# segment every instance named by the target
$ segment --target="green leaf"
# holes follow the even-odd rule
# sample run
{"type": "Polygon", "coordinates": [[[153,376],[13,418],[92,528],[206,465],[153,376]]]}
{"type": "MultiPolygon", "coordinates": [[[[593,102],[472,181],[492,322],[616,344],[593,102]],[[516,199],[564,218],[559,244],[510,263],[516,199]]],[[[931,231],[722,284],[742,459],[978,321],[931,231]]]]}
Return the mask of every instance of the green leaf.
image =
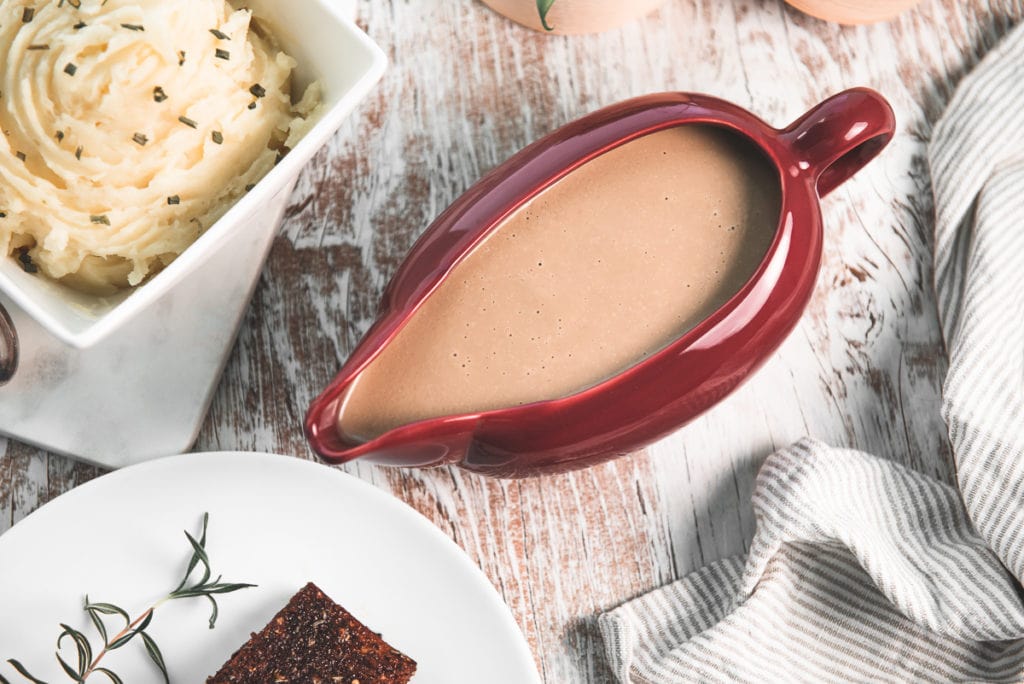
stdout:
{"type": "Polygon", "coordinates": [[[110,651],[115,650],[124,646],[136,636],[137,632],[133,630],[110,642],[107,646],[107,650],[110,651]]]}
{"type": "Polygon", "coordinates": [[[221,594],[230,593],[241,589],[255,587],[259,585],[247,584],[209,584],[181,590],[170,595],[170,599],[180,599],[204,596],[211,594],[221,594]]]}
{"type": "Polygon", "coordinates": [[[201,546],[205,549],[206,542],[207,536],[207,531],[209,519],[209,512],[204,512],[202,522],[202,531],[200,539],[201,546]]]}
{"type": "Polygon", "coordinates": [[[0,676],[0,684],[10,684],[10,683],[1,673],[0,676]]]}
{"type": "Polygon", "coordinates": [[[106,645],[106,650],[112,651],[122,647],[123,646],[134,638],[136,633],[132,631],[106,645]]]}
{"type": "Polygon", "coordinates": [[[140,623],[135,629],[134,632],[137,633],[144,631],[148,627],[152,620],[155,613],[155,610],[151,608],[140,623]]]}
{"type": "Polygon", "coordinates": [[[48,684],[43,680],[33,677],[20,662],[14,659],[9,659],[7,662],[21,675],[35,684],[48,684]]]}
{"type": "Polygon", "coordinates": [[[205,593],[219,594],[230,593],[243,589],[256,587],[257,585],[253,584],[239,583],[217,583],[213,584],[205,585],[205,593]]]}
{"type": "Polygon", "coordinates": [[[549,26],[547,22],[547,15],[556,0],[537,0],[537,7],[541,22],[545,30],[552,31],[553,27],[549,26]]]}
{"type": "Polygon", "coordinates": [[[82,675],[64,661],[62,657],[58,654],[56,654],[56,658],[61,666],[70,678],[78,682],[82,682],[83,680],[82,675]]]}
{"type": "Polygon", "coordinates": [[[204,584],[210,579],[211,571],[209,559],[204,547],[191,535],[186,530],[185,535],[192,546],[194,551],[193,561],[190,563],[190,567],[195,568],[195,558],[204,565],[204,570],[201,578],[198,584],[204,584]]]}
{"type": "Polygon", "coordinates": [[[102,639],[104,646],[106,646],[108,642],[108,637],[105,625],[99,616],[99,612],[91,609],[86,605],[86,611],[102,639]]]}
{"type": "Polygon", "coordinates": [[[63,639],[67,636],[71,637],[75,643],[78,659],[78,666],[77,673],[80,678],[83,676],[92,660],[92,651],[90,643],[85,635],[66,624],[62,623],[60,625],[63,630],[58,639],[56,648],[61,649],[63,639]]]}
{"type": "Polygon", "coordinates": [[[93,672],[98,672],[103,674],[107,676],[113,684],[124,684],[120,677],[113,672],[106,668],[96,668],[93,672]]]}
{"type": "Polygon", "coordinates": [[[148,654],[160,670],[164,678],[165,684],[169,684],[169,677],[163,657],[156,643],[147,633],[143,632],[141,636],[145,645],[148,654]]]}
{"type": "Polygon", "coordinates": [[[211,616],[209,620],[209,629],[214,629],[216,620],[219,614],[219,610],[218,605],[216,601],[212,596],[207,594],[206,597],[212,605],[212,611],[211,616]]]}
{"type": "Polygon", "coordinates": [[[88,603],[88,597],[86,597],[86,601],[85,610],[98,612],[107,615],[119,615],[126,621],[125,626],[131,623],[130,617],[126,611],[112,604],[106,603],[88,603]]]}
{"type": "Polygon", "coordinates": [[[188,581],[189,577],[199,561],[203,559],[206,566],[207,573],[200,583],[205,583],[209,578],[209,566],[208,557],[205,552],[205,547],[207,535],[207,530],[209,518],[209,512],[204,512],[202,522],[202,531],[199,542],[196,542],[187,531],[185,533],[194,549],[194,553],[190,560],[183,578],[181,582],[172,594],[183,588],[188,581]]]}

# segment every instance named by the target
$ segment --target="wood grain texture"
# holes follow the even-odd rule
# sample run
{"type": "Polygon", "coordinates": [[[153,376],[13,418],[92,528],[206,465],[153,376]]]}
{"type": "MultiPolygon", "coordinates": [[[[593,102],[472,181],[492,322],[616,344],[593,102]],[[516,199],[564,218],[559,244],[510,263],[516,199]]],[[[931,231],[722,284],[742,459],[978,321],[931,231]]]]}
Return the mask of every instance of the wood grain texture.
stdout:
{"type": "MultiPolygon", "coordinates": [[[[814,20],[775,0],[673,0],[655,15],[604,35],[565,38],[538,35],[503,19],[473,0],[361,0],[360,22],[388,53],[393,64],[375,93],[304,172],[196,448],[274,451],[309,458],[299,426],[306,407],[369,326],[381,290],[411,244],[437,214],[482,174],[534,139],[597,107],[649,91],[695,90],[730,99],[781,127],[830,94],[853,85],[873,86],[892,100],[899,120],[899,135],[882,157],[823,203],[827,237],[819,289],[796,332],[753,380],[711,413],[643,453],[585,471],[535,480],[495,482],[454,470],[392,471],[355,463],[344,469],[400,497],[424,514],[463,547],[501,591],[530,641],[546,682],[600,682],[608,679],[593,621],[595,614],[721,557],[744,552],[755,527],[748,501],[759,464],[769,452],[804,435],[877,453],[949,481],[953,467],[938,408],[946,362],[934,306],[931,261],[932,204],[924,145],[961,76],[1024,14],[1021,0],[925,0],[916,10],[887,25],[845,28],[814,20]]],[[[0,532],[49,499],[98,474],[96,470],[12,442],[0,448],[0,532]]]]}

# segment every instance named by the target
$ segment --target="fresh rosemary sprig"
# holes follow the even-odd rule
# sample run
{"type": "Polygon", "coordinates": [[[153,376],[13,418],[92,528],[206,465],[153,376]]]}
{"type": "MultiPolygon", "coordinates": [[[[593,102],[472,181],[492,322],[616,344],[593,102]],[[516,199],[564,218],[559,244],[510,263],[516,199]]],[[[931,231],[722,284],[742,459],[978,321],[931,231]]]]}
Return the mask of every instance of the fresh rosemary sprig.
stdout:
{"type": "MultiPolygon", "coordinates": [[[[138,637],[150,658],[159,670],[165,682],[169,684],[169,676],[162,653],[147,630],[158,607],[171,600],[204,597],[210,601],[212,608],[209,624],[210,629],[214,628],[219,612],[215,596],[257,586],[252,584],[221,582],[221,577],[211,580],[212,572],[206,545],[209,514],[203,513],[202,531],[198,540],[187,531],[185,533],[193,552],[183,577],[178,586],[134,619],[124,609],[109,603],[93,603],[85,596],[84,608],[103,643],[103,648],[95,653],[89,638],[83,633],[64,623],[59,624],[62,630],[57,640],[56,658],[61,667],[70,679],[81,684],[94,674],[102,674],[113,684],[123,684],[123,680],[109,668],[99,666],[101,661],[108,653],[124,646],[138,637]],[[106,622],[113,615],[125,621],[122,629],[111,636],[106,622]],[[75,648],[76,664],[72,665],[61,655],[67,639],[75,648]],[[203,567],[198,582],[191,577],[199,565],[203,567]]],[[[47,684],[32,675],[21,662],[9,658],[8,663],[23,677],[34,684],[47,684]]],[[[1,674],[0,684],[11,684],[1,674]]]]}

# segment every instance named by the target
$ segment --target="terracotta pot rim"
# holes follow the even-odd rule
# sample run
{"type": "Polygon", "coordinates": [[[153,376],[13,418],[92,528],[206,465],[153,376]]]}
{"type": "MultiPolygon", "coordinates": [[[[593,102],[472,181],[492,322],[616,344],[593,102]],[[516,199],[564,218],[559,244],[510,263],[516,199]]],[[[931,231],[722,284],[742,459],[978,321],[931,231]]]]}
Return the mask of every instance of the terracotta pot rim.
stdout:
{"type": "Polygon", "coordinates": [[[535,0],[480,0],[490,9],[523,26],[542,33],[556,35],[578,35],[612,30],[651,13],[667,2],[667,0],[632,0],[626,4],[618,0],[603,0],[608,5],[609,10],[598,15],[592,11],[588,13],[581,12],[573,6],[582,3],[591,6],[602,0],[556,0],[548,16],[549,31],[541,24],[535,0]]]}

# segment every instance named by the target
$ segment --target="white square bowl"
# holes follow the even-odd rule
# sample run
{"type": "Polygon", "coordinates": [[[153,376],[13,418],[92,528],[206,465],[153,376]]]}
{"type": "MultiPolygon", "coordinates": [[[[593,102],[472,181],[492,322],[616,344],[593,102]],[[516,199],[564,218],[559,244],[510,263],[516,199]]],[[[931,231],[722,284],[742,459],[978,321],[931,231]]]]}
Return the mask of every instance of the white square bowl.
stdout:
{"type": "Polygon", "coordinates": [[[301,93],[310,82],[319,80],[323,88],[324,108],[320,119],[291,152],[259,183],[166,268],[143,285],[107,298],[87,295],[43,277],[24,272],[15,260],[0,254],[0,290],[60,341],[78,349],[88,348],[117,330],[203,264],[226,240],[272,209],[271,200],[296,180],[302,168],[339,128],[343,120],[381,77],[388,61],[380,48],[348,18],[337,0],[249,0],[247,6],[269,27],[284,50],[298,61],[293,83],[294,92],[301,93]]]}

